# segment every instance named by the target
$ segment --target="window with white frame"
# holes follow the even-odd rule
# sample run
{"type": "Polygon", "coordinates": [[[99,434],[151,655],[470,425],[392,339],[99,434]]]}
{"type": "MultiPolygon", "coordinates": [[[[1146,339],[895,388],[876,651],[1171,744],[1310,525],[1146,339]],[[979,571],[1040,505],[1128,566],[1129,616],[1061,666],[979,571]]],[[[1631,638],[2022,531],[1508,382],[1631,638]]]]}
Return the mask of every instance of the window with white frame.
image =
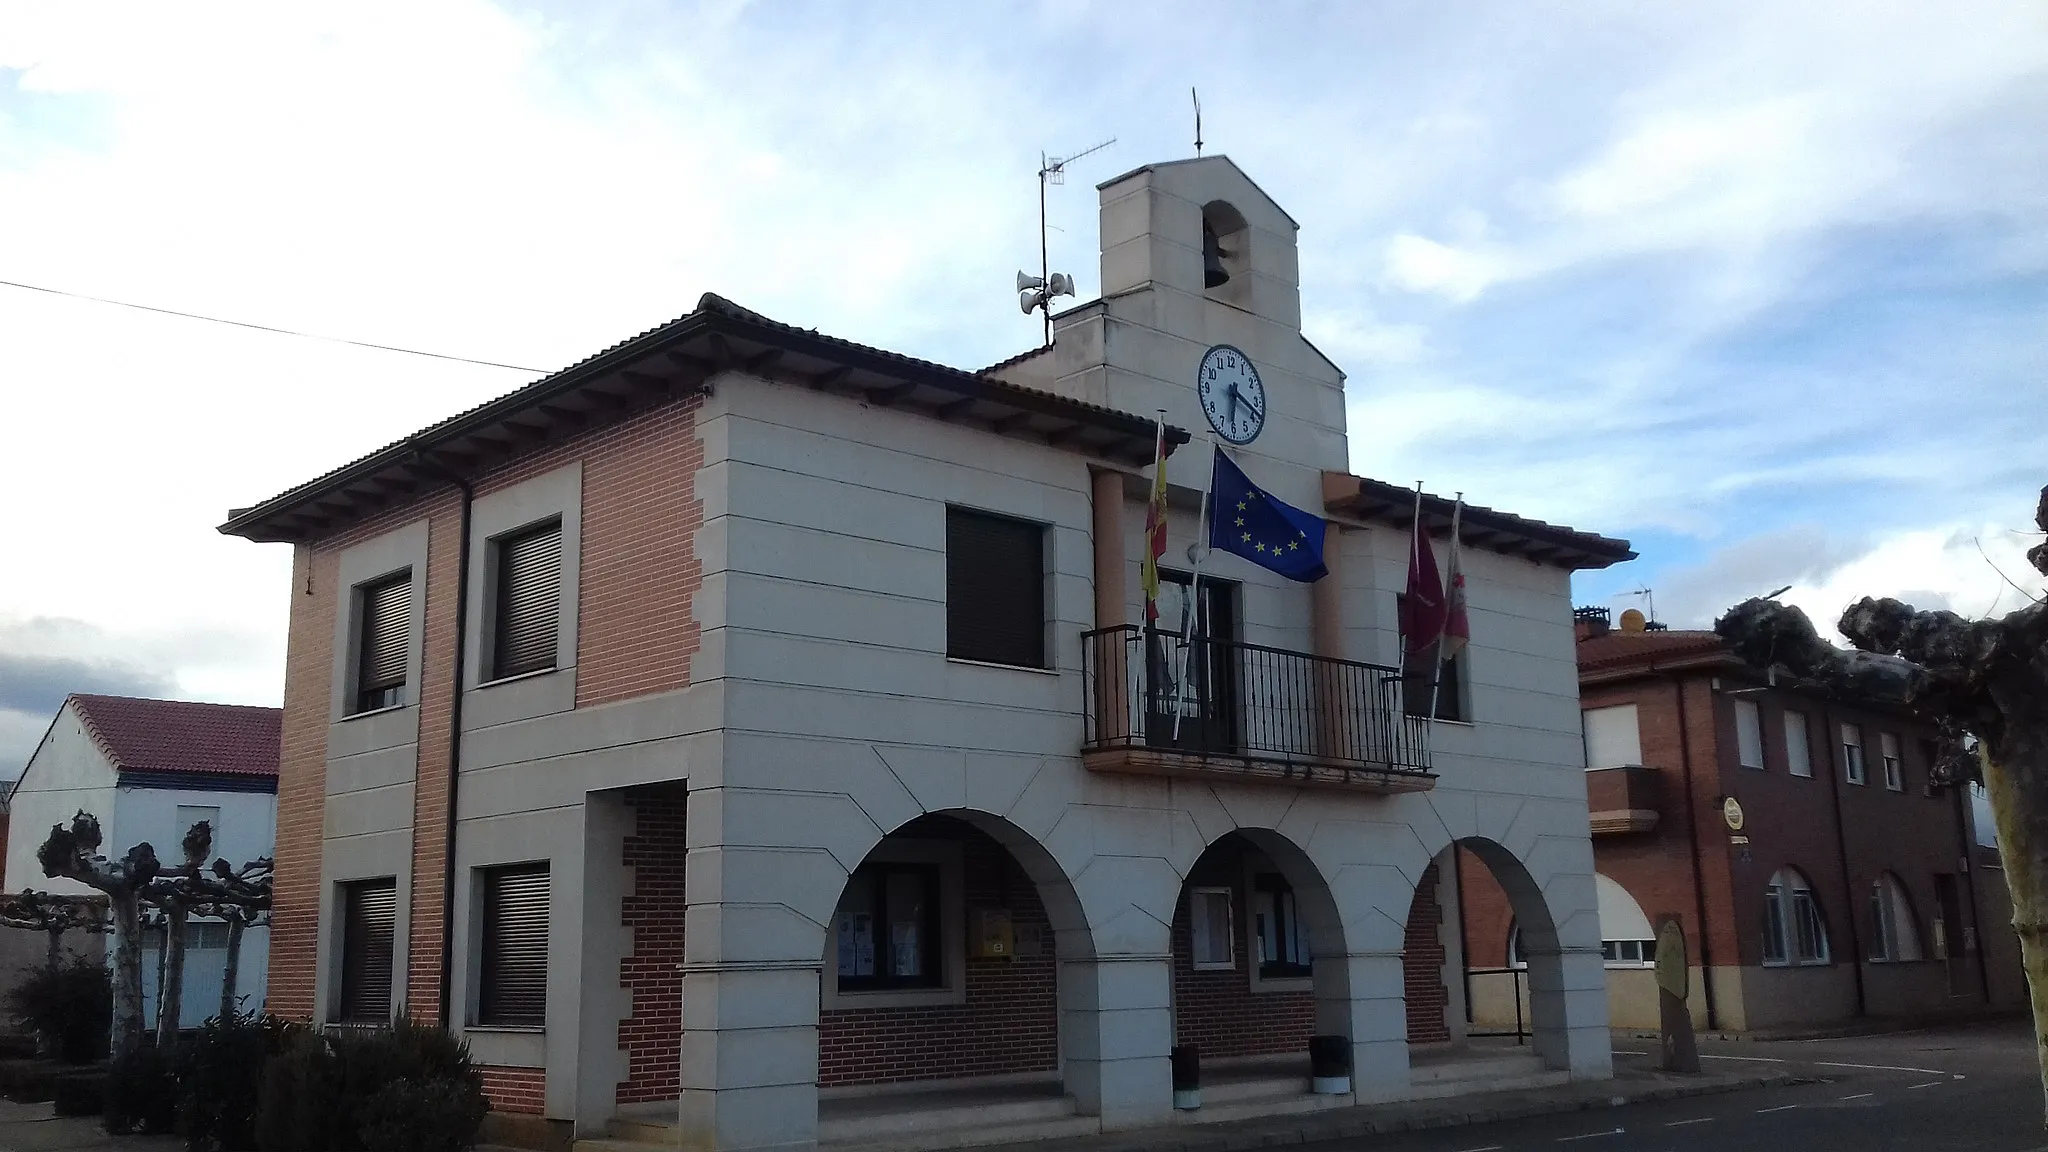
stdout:
{"type": "Polygon", "coordinates": [[[1847,783],[1860,786],[1866,784],[1867,778],[1864,754],[1860,729],[1854,725],[1844,724],[1839,728],[1844,760],[1844,776],[1847,783]]]}
{"type": "Polygon", "coordinates": [[[1920,960],[1922,956],[1916,922],[1908,895],[1896,876],[1885,872],[1870,885],[1869,900],[1871,929],[1870,960],[1882,962],[1903,962],[1920,960]]]}
{"type": "Polygon", "coordinates": [[[1905,787],[1899,738],[1894,733],[1880,733],[1880,749],[1885,785],[1888,790],[1902,793],[1905,787]]]}
{"type": "Polygon", "coordinates": [[[1808,722],[1805,713],[1786,711],[1783,718],[1785,748],[1790,776],[1811,778],[1812,768],[1808,722]]]}
{"type": "Polygon", "coordinates": [[[1264,978],[1292,978],[1312,975],[1312,958],[1308,930],[1300,915],[1295,894],[1284,878],[1276,873],[1258,873],[1253,879],[1253,928],[1258,947],[1259,975],[1264,978]]]}
{"type": "Polygon", "coordinates": [[[1633,704],[1587,709],[1582,712],[1588,770],[1642,765],[1637,706],[1633,704]]]}
{"type": "Polygon", "coordinates": [[[1192,965],[1195,971],[1217,971],[1234,969],[1234,944],[1232,930],[1232,890],[1227,887],[1205,887],[1191,889],[1189,901],[1192,965]]]}
{"type": "Polygon", "coordinates": [[[1802,875],[1791,869],[1784,869],[1773,875],[1766,891],[1763,944],[1763,963],[1771,966],[1816,965],[1830,963],[1830,951],[1824,922],[1810,886],[1802,875]]]}
{"type": "Polygon", "coordinates": [[[1748,700],[1735,700],[1734,704],[1739,762],[1742,767],[1761,770],[1765,767],[1760,709],[1756,702],[1748,700]]]}

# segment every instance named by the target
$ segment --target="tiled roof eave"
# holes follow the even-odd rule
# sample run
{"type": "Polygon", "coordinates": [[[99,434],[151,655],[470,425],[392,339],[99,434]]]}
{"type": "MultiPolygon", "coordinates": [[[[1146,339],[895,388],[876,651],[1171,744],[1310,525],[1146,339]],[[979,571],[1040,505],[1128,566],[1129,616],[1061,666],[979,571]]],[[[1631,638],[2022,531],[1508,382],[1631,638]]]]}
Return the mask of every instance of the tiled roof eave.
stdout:
{"type": "MultiPolygon", "coordinates": [[[[452,477],[475,477],[558,440],[621,420],[636,411],[710,389],[715,378],[734,373],[780,379],[819,391],[851,395],[875,406],[892,407],[1137,466],[1150,462],[1156,426],[1147,418],[785,325],[706,293],[696,311],[487,404],[429,427],[341,468],[249,508],[234,511],[219,531],[259,541],[308,541],[446,484],[452,477]]],[[[1189,440],[1185,430],[1170,428],[1169,449],[1189,440]]]]}
{"type": "MultiPolygon", "coordinates": [[[[1460,517],[1461,543],[1550,566],[1576,570],[1601,569],[1636,557],[1628,542],[1467,503],[1460,517]]],[[[1343,518],[1410,529],[1416,516],[1416,493],[1387,483],[1342,472],[1323,473],[1325,510],[1343,518]]],[[[1421,499],[1421,514],[1425,529],[1434,537],[1449,539],[1455,501],[1425,493],[1421,499]]]]}

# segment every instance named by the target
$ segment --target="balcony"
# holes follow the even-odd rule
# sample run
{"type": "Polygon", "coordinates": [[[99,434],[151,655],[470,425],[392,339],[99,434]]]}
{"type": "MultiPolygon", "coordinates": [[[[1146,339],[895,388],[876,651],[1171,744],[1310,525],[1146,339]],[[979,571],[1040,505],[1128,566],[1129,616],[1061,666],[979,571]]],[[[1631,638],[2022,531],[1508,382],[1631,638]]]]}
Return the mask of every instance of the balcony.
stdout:
{"type": "Polygon", "coordinates": [[[1248,782],[1266,781],[1301,786],[1384,793],[1423,791],[1434,786],[1421,720],[1402,714],[1398,669],[1248,644],[1200,639],[1188,642],[1176,633],[1127,625],[1084,633],[1083,660],[1087,707],[1082,761],[1091,771],[1248,782]]]}
{"type": "Polygon", "coordinates": [[[1588,770],[1586,778],[1592,835],[1596,836],[1638,833],[1654,830],[1659,823],[1661,806],[1661,781],[1656,770],[1634,765],[1588,770]]]}

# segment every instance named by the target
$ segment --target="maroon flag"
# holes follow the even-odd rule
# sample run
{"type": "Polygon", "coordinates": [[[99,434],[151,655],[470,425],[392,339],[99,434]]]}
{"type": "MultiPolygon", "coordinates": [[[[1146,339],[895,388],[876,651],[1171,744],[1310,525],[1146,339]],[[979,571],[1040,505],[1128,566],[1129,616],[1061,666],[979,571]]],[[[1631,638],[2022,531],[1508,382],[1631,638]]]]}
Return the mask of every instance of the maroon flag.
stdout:
{"type": "Polygon", "coordinates": [[[1403,675],[1412,677],[1420,674],[1424,683],[1434,679],[1438,643],[1443,638],[1449,618],[1449,605],[1421,514],[1421,491],[1418,485],[1406,588],[1401,604],[1400,625],[1404,648],[1403,675]]]}
{"type": "Polygon", "coordinates": [[[1470,628],[1467,612],[1465,580],[1460,563],[1460,524],[1462,512],[1462,493],[1453,514],[1451,549],[1446,585],[1447,601],[1440,660],[1446,663],[1453,658],[1470,642],[1470,628]]]}

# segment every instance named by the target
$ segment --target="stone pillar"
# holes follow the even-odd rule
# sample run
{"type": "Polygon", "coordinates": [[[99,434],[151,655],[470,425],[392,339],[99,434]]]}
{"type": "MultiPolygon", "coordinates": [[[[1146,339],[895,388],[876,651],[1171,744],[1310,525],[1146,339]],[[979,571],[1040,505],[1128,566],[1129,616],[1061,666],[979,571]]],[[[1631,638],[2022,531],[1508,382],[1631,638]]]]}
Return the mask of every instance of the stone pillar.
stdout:
{"type": "Polygon", "coordinates": [[[1317,1034],[1348,1035],[1352,1042],[1352,1071],[1353,1091],[1359,1104],[1384,1102],[1404,1098],[1410,1089],[1403,954],[1398,950],[1382,950],[1314,957],[1317,1034]]]}
{"type": "MultiPolygon", "coordinates": [[[[826,849],[791,846],[788,793],[714,786],[691,789],[688,799],[680,1075],[680,1147],[691,1152],[813,1149],[817,1139],[818,1021],[826,923],[845,883],[846,871],[826,849]]],[[[729,749],[723,770],[733,772],[729,749]]]]}
{"type": "MultiPolygon", "coordinates": [[[[632,944],[622,916],[626,877],[623,846],[633,827],[633,816],[617,794],[592,793],[585,796],[582,904],[580,908],[581,979],[577,981],[579,1006],[574,1067],[574,1129],[579,1138],[602,1138],[615,1112],[618,1085],[627,1079],[628,1064],[620,1045],[620,1024],[632,1011],[631,997],[619,981],[620,963],[632,944]]],[[[550,1074],[551,1092],[557,1077],[550,1074]]]]}
{"type": "MultiPolygon", "coordinates": [[[[1094,608],[1096,629],[1112,628],[1126,623],[1126,570],[1124,520],[1124,473],[1106,469],[1091,470],[1094,608]]],[[[1094,638],[1086,658],[1095,675],[1089,733],[1094,744],[1113,744],[1128,740],[1132,731],[1131,707],[1140,697],[1129,688],[1131,647],[1127,634],[1111,633],[1094,638]]]]}
{"type": "Polygon", "coordinates": [[[1173,1121],[1170,1052],[1172,1044],[1171,963],[1169,955],[1111,956],[1062,962],[1059,975],[1060,1023],[1065,1089],[1076,1098],[1081,1114],[1100,1116],[1105,1132],[1166,1125],[1173,1121]]]}
{"type": "Polygon", "coordinates": [[[1532,1050],[1551,1068],[1569,1071],[1574,1079],[1608,1079],[1613,1074],[1611,1037],[1608,1026],[1606,979],[1603,957],[1597,947],[1559,947],[1539,940],[1532,943],[1529,933],[1523,933],[1522,950],[1528,965],[1532,1050]]]}

